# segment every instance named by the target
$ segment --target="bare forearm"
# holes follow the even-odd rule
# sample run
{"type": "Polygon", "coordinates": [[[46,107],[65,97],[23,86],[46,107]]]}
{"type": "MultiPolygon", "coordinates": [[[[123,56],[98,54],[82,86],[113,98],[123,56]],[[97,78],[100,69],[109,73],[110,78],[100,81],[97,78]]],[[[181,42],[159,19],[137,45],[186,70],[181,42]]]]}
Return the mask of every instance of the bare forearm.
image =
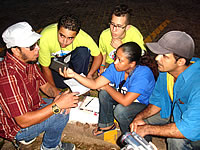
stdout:
{"type": "Polygon", "coordinates": [[[174,138],[185,138],[182,133],[177,129],[179,128],[177,128],[175,123],[169,123],[171,124],[161,125],[163,126],[153,125],[146,125],[140,129],[140,127],[138,127],[138,130],[143,130],[145,133],[145,135],[153,135],[165,137],[174,138]]]}
{"type": "Polygon", "coordinates": [[[42,72],[44,75],[46,79],[51,85],[55,86],[55,85],[51,71],[49,68],[50,67],[47,67],[41,66],[42,70],[42,72]]]}
{"type": "Polygon", "coordinates": [[[91,77],[100,66],[102,62],[102,58],[103,59],[101,52],[98,56],[94,56],[94,59],[90,70],[88,74],[89,75],[91,75],[91,77]]]}
{"type": "Polygon", "coordinates": [[[54,86],[49,83],[46,83],[46,84],[40,87],[40,88],[44,93],[50,97],[57,97],[55,96],[59,95],[60,91],[61,90],[59,90],[54,86]]]}
{"type": "Polygon", "coordinates": [[[117,91],[115,91],[117,90],[108,85],[106,85],[104,89],[105,89],[114,100],[120,104],[124,105],[122,106],[127,106],[131,104],[133,101],[137,99],[137,97],[141,94],[133,93],[129,92],[126,94],[125,95],[117,91]]]}
{"type": "Polygon", "coordinates": [[[149,103],[148,107],[138,114],[137,115],[135,118],[136,119],[144,119],[154,115],[154,114],[158,113],[161,109],[158,107],[154,105],[150,104],[149,103]]]}
{"type": "Polygon", "coordinates": [[[52,115],[53,115],[52,108],[52,104],[49,105],[41,109],[35,110],[37,111],[28,112],[22,116],[16,117],[15,118],[16,121],[21,128],[25,128],[30,126],[36,124],[40,123],[48,118],[52,115]],[[27,119],[21,119],[21,117],[25,118],[27,119]]]}

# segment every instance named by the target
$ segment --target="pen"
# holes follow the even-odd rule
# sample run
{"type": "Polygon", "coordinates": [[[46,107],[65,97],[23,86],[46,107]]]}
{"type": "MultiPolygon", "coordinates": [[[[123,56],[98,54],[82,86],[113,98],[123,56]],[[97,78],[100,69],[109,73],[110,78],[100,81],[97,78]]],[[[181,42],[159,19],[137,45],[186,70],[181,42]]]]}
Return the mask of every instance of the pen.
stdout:
{"type": "Polygon", "coordinates": [[[97,72],[100,73],[100,70],[98,68],[97,72]]]}
{"type": "Polygon", "coordinates": [[[84,106],[87,107],[89,105],[94,98],[93,98],[84,106]]]}

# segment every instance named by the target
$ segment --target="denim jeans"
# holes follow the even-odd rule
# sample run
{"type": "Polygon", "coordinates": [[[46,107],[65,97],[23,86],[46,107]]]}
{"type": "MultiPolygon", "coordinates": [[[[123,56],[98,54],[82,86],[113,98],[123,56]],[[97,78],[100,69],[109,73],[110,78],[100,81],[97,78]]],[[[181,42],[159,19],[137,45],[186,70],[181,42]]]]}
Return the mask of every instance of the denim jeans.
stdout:
{"type": "MultiPolygon", "coordinates": [[[[20,141],[22,140],[29,141],[34,138],[38,136],[39,136],[40,133],[44,132],[42,145],[44,146],[44,149],[49,149],[53,148],[53,149],[57,147],[60,142],[62,133],[69,119],[69,113],[68,115],[62,114],[55,114],[53,115],[44,121],[40,123],[36,124],[26,128],[22,128],[17,134],[16,137],[15,135],[16,140],[20,141]]],[[[51,100],[49,100],[47,104],[46,104],[41,107],[44,107],[53,101],[51,100]]],[[[47,102],[47,99],[45,99],[45,102],[47,102]]]]}
{"type": "Polygon", "coordinates": [[[113,125],[114,121],[114,118],[118,121],[122,134],[129,131],[129,126],[132,121],[139,112],[143,110],[146,106],[145,104],[137,103],[139,102],[134,102],[128,106],[124,106],[116,102],[105,90],[101,90],[99,93],[100,110],[99,111],[99,119],[98,126],[102,128],[104,128],[113,125]]]}
{"type": "MultiPolygon", "coordinates": [[[[200,148],[200,141],[198,141],[194,142],[187,139],[183,139],[171,138],[167,138],[168,150],[199,150],[200,148]]],[[[169,123],[169,118],[163,119],[162,117],[161,119],[160,113],[159,113],[155,114],[156,115],[150,117],[145,120],[146,123],[154,125],[163,125],[169,123]]]]}
{"type": "MultiPolygon", "coordinates": [[[[71,56],[70,62],[69,63],[69,67],[73,69],[76,73],[80,74],[83,73],[85,75],[89,74],[88,73],[88,69],[90,57],[90,50],[88,48],[84,47],[77,47],[76,49],[72,51],[71,56]]],[[[63,89],[69,87],[62,81],[65,80],[67,79],[63,77],[59,74],[59,73],[53,70],[51,70],[54,81],[57,88],[59,88],[63,89]]]]}

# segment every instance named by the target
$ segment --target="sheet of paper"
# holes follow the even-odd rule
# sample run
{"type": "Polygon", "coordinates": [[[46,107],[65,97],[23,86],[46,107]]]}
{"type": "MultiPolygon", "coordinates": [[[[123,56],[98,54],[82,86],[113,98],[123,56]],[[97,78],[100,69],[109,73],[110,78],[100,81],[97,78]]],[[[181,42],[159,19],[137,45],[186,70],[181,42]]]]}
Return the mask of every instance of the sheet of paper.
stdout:
{"type": "Polygon", "coordinates": [[[97,97],[93,97],[87,96],[83,102],[79,102],[77,107],[76,108],[72,108],[70,112],[69,122],[79,122],[83,123],[96,124],[98,123],[99,113],[99,99],[97,97]]]}
{"type": "MultiPolygon", "coordinates": [[[[78,80],[72,79],[67,79],[69,80],[64,80],[64,83],[68,85],[72,91],[73,92],[79,92],[80,94],[78,95],[81,95],[89,91],[90,89],[84,86],[77,81],[78,80]]],[[[79,74],[83,76],[85,75],[83,74],[79,74]]]]}
{"type": "Polygon", "coordinates": [[[97,112],[98,114],[99,110],[99,99],[96,97],[86,96],[86,97],[81,104],[79,108],[82,110],[85,110],[93,112],[97,112]]]}

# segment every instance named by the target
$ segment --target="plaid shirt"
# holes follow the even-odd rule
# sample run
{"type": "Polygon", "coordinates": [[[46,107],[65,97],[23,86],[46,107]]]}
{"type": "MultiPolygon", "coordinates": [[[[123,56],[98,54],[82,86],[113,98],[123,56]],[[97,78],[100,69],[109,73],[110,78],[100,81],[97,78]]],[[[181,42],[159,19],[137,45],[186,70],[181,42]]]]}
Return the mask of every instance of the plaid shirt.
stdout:
{"type": "Polygon", "coordinates": [[[14,117],[16,117],[25,114],[26,112],[30,112],[36,110],[40,107],[41,101],[42,103],[41,98],[39,94],[39,88],[46,83],[46,81],[43,76],[38,67],[36,64],[26,64],[22,62],[12,55],[7,52],[6,56],[3,62],[0,63],[0,136],[9,139],[13,139],[16,135],[19,130],[20,130],[20,126],[15,122],[14,117]]]}

